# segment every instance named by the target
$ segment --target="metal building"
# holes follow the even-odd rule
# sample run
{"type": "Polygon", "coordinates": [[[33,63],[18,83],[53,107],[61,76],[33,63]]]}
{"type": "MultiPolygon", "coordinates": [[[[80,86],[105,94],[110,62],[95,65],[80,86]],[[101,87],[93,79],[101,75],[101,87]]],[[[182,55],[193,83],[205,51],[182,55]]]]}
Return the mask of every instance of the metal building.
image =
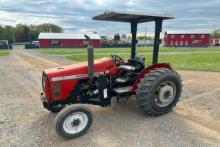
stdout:
{"type": "MultiPolygon", "coordinates": [[[[40,43],[40,46],[41,48],[50,47],[48,48],[53,47],[85,47],[87,46],[87,42],[84,36],[84,34],[77,34],[59,33],[40,33],[38,39],[40,43]]],[[[94,47],[100,47],[101,44],[100,37],[98,34],[94,34],[90,33],[92,34],[87,34],[92,40],[92,44],[93,42],[94,47]]]]}
{"type": "Polygon", "coordinates": [[[211,37],[211,33],[203,32],[165,32],[164,39],[164,46],[177,47],[205,47],[210,45],[211,37]]]}

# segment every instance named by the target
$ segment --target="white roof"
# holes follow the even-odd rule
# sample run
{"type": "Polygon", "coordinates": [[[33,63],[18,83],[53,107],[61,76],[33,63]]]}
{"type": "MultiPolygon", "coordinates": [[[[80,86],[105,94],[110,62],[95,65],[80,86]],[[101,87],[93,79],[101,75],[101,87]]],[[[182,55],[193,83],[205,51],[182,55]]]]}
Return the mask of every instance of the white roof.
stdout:
{"type": "MultiPolygon", "coordinates": [[[[62,33],[40,33],[38,37],[38,39],[85,39],[84,34],[78,34],[62,33]]],[[[92,39],[100,39],[100,36],[98,34],[94,34],[90,33],[91,34],[85,34],[87,35],[92,39]]]]}
{"type": "Polygon", "coordinates": [[[211,34],[211,32],[202,30],[202,31],[197,30],[194,30],[190,31],[167,31],[167,34],[211,34]]]}

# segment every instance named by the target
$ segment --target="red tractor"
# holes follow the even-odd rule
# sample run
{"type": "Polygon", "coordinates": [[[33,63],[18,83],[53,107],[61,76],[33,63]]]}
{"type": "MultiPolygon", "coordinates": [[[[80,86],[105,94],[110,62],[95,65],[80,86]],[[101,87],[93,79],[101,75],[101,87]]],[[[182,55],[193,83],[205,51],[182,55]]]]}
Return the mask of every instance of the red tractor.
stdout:
{"type": "Polygon", "coordinates": [[[88,62],[64,66],[56,68],[44,70],[42,77],[42,83],[43,93],[41,94],[41,98],[44,108],[45,108],[52,112],[59,112],[55,119],[56,132],[62,137],[68,139],[77,137],[85,133],[90,127],[92,123],[92,115],[90,109],[78,104],[87,104],[98,105],[103,107],[110,106],[112,97],[116,97],[119,102],[132,95],[136,95],[137,103],[138,107],[145,113],[151,116],[158,116],[170,112],[180,98],[182,90],[182,81],[180,75],[172,69],[169,63],[157,63],[158,59],[159,47],[161,42],[160,37],[162,26],[162,21],[166,19],[171,19],[174,17],[163,14],[164,15],[136,13],[126,13],[109,11],[92,18],[96,20],[127,22],[131,24],[131,31],[132,37],[131,58],[126,61],[117,55],[111,55],[111,58],[103,58],[94,60],[94,55],[92,43],[88,36],[84,35],[89,43],[88,50],[88,62]],[[155,21],[155,37],[153,51],[153,59],[151,65],[145,66],[145,57],[136,55],[136,46],[137,42],[136,38],[137,28],[137,23],[155,21]]]}

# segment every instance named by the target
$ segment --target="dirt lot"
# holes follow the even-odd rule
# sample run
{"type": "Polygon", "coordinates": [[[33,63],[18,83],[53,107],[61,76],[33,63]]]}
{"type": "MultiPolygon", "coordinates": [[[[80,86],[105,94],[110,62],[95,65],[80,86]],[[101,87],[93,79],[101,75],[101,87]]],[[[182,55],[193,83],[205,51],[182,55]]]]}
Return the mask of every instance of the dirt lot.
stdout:
{"type": "Polygon", "coordinates": [[[127,104],[117,104],[114,102],[112,106],[107,108],[103,108],[96,106],[90,106],[94,113],[94,122],[91,128],[87,134],[77,139],[67,141],[62,139],[56,134],[53,126],[53,122],[55,115],[43,109],[39,97],[41,90],[41,71],[45,68],[57,66],[61,64],[66,64],[71,62],[63,59],[49,58],[45,58],[45,55],[41,57],[31,53],[34,51],[26,51],[18,47],[13,50],[9,56],[0,58],[0,142],[1,146],[63,146],[92,146],[96,147],[120,146],[156,146],[160,147],[181,146],[220,146],[220,73],[210,72],[179,71],[183,78],[184,82],[184,90],[182,98],[173,112],[162,116],[154,118],[143,115],[138,109],[135,103],[135,98],[130,98],[127,104]]]}

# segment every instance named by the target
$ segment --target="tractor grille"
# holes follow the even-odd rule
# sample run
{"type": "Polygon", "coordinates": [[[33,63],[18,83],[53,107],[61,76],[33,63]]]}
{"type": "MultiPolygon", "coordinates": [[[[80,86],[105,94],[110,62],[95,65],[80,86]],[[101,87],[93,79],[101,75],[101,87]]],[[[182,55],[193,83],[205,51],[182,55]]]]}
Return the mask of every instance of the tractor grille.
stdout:
{"type": "Polygon", "coordinates": [[[45,93],[46,81],[47,83],[47,77],[45,73],[43,71],[42,78],[42,88],[45,93]]]}
{"type": "Polygon", "coordinates": [[[42,89],[44,93],[47,100],[48,101],[50,97],[50,93],[49,82],[48,78],[45,72],[43,72],[42,75],[42,89]]]}

